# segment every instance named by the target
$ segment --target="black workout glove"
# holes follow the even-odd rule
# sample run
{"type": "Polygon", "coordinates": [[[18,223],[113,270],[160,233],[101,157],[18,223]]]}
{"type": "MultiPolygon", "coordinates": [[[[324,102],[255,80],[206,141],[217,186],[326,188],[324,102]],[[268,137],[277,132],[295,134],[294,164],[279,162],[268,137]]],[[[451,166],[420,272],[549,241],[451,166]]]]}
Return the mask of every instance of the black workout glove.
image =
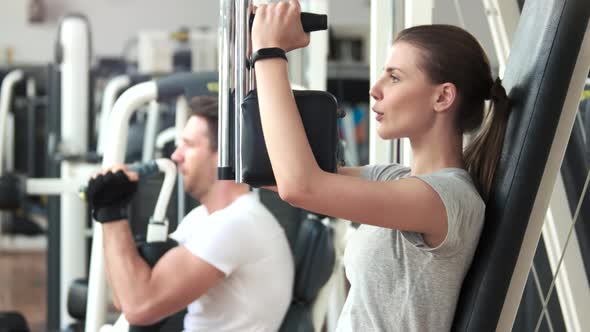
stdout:
{"type": "Polygon", "coordinates": [[[128,218],[127,207],[137,189],[137,181],[131,181],[123,171],[119,169],[116,173],[108,172],[104,175],[100,175],[89,181],[86,193],[86,199],[92,208],[92,215],[95,220],[102,223],[120,220],[128,218]]]}

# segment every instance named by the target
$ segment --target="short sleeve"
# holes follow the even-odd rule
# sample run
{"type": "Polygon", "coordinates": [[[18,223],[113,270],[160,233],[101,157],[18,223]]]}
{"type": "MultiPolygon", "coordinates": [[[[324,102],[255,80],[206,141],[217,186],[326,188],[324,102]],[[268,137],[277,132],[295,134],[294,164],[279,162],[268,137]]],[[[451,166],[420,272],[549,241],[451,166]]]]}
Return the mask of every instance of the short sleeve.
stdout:
{"type": "Polygon", "coordinates": [[[439,196],[445,207],[447,218],[447,235],[441,244],[433,248],[428,246],[423,240],[421,234],[410,232],[402,232],[405,238],[414,244],[419,248],[437,255],[445,256],[449,256],[461,249],[463,245],[471,240],[474,235],[478,237],[483,223],[485,206],[479,195],[471,183],[460,177],[453,174],[432,173],[425,175],[414,176],[423,181],[431,187],[439,196]]]}
{"type": "Polygon", "coordinates": [[[253,251],[257,248],[250,242],[253,237],[250,233],[252,228],[247,220],[238,216],[230,217],[226,215],[211,215],[205,225],[201,225],[198,232],[193,233],[183,244],[192,254],[204,260],[221,271],[227,276],[239,267],[249,263],[252,257],[258,257],[253,251]]]}
{"type": "Polygon", "coordinates": [[[208,213],[206,208],[204,205],[200,205],[189,212],[182,220],[177,227],[173,232],[169,234],[169,237],[179,243],[185,242],[187,238],[191,235],[191,229],[194,224],[195,223],[190,221],[198,220],[207,216],[208,213]]]}
{"type": "Polygon", "coordinates": [[[409,168],[403,166],[398,164],[390,164],[386,165],[369,165],[361,167],[361,177],[368,180],[377,181],[381,181],[394,180],[399,178],[408,173],[409,173],[409,168]]]}

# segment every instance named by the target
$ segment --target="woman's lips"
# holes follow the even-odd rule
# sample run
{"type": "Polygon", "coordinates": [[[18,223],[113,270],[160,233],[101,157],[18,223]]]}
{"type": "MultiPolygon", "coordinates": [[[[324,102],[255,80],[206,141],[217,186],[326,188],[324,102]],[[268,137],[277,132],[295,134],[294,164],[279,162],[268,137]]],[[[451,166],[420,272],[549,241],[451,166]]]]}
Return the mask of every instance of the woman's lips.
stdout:
{"type": "Polygon", "coordinates": [[[384,114],[373,109],[373,112],[377,113],[376,114],[376,121],[381,122],[382,119],[384,114]]]}

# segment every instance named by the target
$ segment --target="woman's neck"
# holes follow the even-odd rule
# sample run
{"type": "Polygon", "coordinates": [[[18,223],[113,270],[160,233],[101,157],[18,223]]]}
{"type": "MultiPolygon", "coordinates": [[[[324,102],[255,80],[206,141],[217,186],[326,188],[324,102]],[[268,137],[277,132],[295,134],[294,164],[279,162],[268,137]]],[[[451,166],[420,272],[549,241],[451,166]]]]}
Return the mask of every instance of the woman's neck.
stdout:
{"type": "Polygon", "coordinates": [[[412,151],[411,169],[412,175],[428,174],[444,168],[464,168],[462,141],[462,135],[446,134],[437,133],[432,130],[429,134],[421,136],[419,139],[414,138],[410,140],[412,151]]]}

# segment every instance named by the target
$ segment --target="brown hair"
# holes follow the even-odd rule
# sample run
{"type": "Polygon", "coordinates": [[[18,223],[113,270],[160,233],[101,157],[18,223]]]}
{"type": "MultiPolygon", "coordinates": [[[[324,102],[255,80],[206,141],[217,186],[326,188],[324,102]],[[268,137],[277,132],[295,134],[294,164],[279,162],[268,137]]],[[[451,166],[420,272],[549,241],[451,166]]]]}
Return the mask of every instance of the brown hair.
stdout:
{"type": "Polygon", "coordinates": [[[211,151],[217,151],[218,147],[218,98],[215,96],[198,96],[192,98],[190,102],[191,116],[198,116],[203,118],[207,121],[208,127],[210,146],[211,151]]]}
{"type": "Polygon", "coordinates": [[[412,27],[401,31],[394,42],[406,42],[421,50],[420,66],[433,83],[439,84],[449,82],[456,86],[459,95],[456,120],[456,126],[461,133],[470,133],[480,128],[479,132],[465,150],[463,155],[466,167],[485,201],[489,195],[495,171],[500,155],[507,123],[510,106],[509,100],[500,80],[493,80],[489,61],[479,42],[468,32],[458,27],[449,25],[425,25],[412,27]],[[489,111],[484,112],[485,100],[491,99],[489,111]]]}

